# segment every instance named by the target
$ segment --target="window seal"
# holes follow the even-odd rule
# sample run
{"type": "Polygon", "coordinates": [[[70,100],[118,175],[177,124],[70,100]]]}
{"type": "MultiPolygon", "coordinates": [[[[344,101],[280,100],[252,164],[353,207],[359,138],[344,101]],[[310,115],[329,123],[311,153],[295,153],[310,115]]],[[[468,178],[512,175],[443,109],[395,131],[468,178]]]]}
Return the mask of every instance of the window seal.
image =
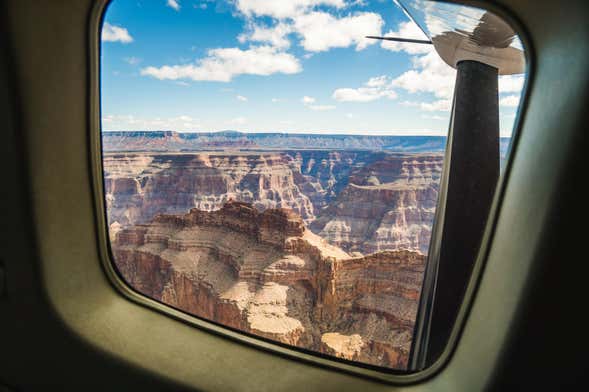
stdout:
{"type": "MultiPolygon", "coordinates": [[[[490,247],[511,165],[527,107],[527,102],[534,73],[533,50],[526,31],[520,22],[503,9],[494,4],[480,1],[449,1],[453,3],[475,6],[494,12],[508,22],[517,31],[526,51],[526,59],[528,66],[521,103],[515,119],[513,135],[505,170],[498,183],[478,254],[468,281],[463,300],[444,350],[437,360],[424,369],[408,372],[384,368],[333,357],[328,355],[287,345],[226,327],[179,310],[150,298],[136,291],[123,280],[114,265],[108,234],[104,193],[104,181],[102,159],[101,116],[101,33],[105,12],[111,0],[96,0],[88,20],[89,89],[89,149],[88,154],[91,172],[96,224],[97,244],[103,270],[114,290],[130,301],[197,328],[264,351],[284,356],[288,358],[366,378],[397,385],[410,385],[429,379],[444,369],[455,349],[472,304],[490,247]]],[[[446,155],[444,162],[444,168],[448,164],[446,155]]]]}

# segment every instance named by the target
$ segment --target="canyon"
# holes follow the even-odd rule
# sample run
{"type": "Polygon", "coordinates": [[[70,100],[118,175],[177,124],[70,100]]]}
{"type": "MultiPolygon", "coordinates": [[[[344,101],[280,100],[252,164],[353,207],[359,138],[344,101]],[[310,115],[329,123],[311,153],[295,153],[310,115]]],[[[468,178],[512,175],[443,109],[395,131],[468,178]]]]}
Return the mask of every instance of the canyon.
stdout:
{"type": "Polygon", "coordinates": [[[290,345],[364,363],[404,370],[407,365],[425,260],[424,255],[416,251],[402,250],[377,252],[364,257],[353,257],[308,230],[300,216],[289,209],[267,209],[261,212],[248,203],[229,201],[220,210],[209,212],[193,208],[188,214],[158,215],[148,224],[140,224],[118,231],[113,242],[113,255],[118,270],[131,287],[143,294],[184,311],[238,330],[290,345]]]}
{"type": "MultiPolygon", "coordinates": [[[[122,150],[110,139],[103,154],[104,186],[111,247],[117,271],[133,289],[151,298],[196,316],[236,330],[291,346],[376,366],[403,370],[407,367],[442,169],[443,153],[438,151],[398,152],[382,149],[295,148],[298,143],[312,141],[330,144],[339,144],[344,136],[324,139],[303,135],[286,142],[277,135],[248,137],[238,134],[190,137],[171,134],[161,137],[146,133],[130,134],[115,137],[133,148],[122,150]],[[186,140],[200,146],[194,152],[186,140]]],[[[353,143],[384,142],[358,137],[353,143]]]]}
{"type": "Polygon", "coordinates": [[[283,151],[215,151],[192,153],[121,152],[104,154],[104,182],[109,226],[112,233],[129,225],[148,222],[157,215],[184,213],[192,208],[208,211],[218,210],[230,200],[250,203],[260,211],[270,208],[288,208],[299,214],[310,229],[331,243],[347,251],[366,254],[381,250],[404,248],[427,253],[436,202],[443,157],[440,153],[401,154],[376,151],[287,150],[283,151]]]}
{"type": "Polygon", "coordinates": [[[400,155],[387,154],[386,156],[352,173],[349,179],[349,183],[338,196],[311,224],[310,228],[331,243],[351,252],[370,253],[382,250],[413,249],[427,254],[438,195],[438,188],[442,167],[442,157],[438,154],[422,154],[400,155]]]}

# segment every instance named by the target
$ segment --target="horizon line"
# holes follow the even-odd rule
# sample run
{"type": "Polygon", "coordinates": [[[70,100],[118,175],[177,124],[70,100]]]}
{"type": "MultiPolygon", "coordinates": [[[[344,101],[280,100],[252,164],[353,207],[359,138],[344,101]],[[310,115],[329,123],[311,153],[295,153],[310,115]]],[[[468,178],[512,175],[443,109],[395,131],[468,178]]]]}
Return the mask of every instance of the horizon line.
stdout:
{"type": "MultiPolygon", "coordinates": [[[[356,131],[360,133],[348,133],[345,131],[239,131],[230,129],[214,131],[200,131],[178,130],[112,130],[114,129],[107,130],[101,129],[101,133],[118,132],[170,132],[184,134],[204,134],[227,133],[229,132],[247,135],[264,135],[273,134],[296,135],[334,136],[387,137],[391,136],[406,137],[447,137],[447,133],[442,133],[438,131],[426,130],[420,132],[411,130],[412,131],[356,131]]],[[[512,138],[511,134],[500,133],[499,138],[512,138]]]]}
{"type": "Polygon", "coordinates": [[[418,131],[413,130],[381,131],[319,131],[315,130],[305,131],[245,131],[229,129],[212,131],[172,130],[168,129],[153,130],[145,129],[146,130],[138,129],[132,130],[120,129],[102,129],[101,133],[116,132],[168,132],[186,134],[204,134],[227,133],[232,133],[248,135],[280,134],[299,135],[334,136],[420,136],[431,136],[446,137],[447,135],[439,131],[428,130],[418,131]]]}

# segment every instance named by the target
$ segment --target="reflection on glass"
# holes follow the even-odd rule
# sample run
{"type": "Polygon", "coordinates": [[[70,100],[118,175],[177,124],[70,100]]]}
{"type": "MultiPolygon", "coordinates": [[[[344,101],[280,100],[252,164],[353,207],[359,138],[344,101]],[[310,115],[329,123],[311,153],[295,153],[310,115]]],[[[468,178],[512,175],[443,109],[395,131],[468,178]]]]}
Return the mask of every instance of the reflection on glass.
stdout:
{"type": "Polygon", "coordinates": [[[406,9],[408,14],[431,39],[438,53],[446,63],[453,67],[461,60],[475,60],[498,68],[500,75],[520,74],[525,72],[525,59],[520,40],[514,30],[501,18],[491,12],[466,6],[437,2],[432,2],[420,0],[399,0],[400,4],[406,9]]]}

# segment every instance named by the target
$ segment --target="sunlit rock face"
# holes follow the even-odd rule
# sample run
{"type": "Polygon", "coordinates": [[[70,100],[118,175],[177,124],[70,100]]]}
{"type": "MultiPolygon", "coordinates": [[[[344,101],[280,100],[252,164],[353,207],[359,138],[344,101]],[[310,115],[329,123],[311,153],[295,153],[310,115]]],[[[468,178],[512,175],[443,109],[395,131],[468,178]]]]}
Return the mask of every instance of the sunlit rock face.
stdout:
{"type": "Polygon", "coordinates": [[[399,369],[406,369],[417,310],[424,266],[438,194],[443,155],[439,153],[396,154],[380,151],[327,150],[233,151],[188,152],[112,152],[104,155],[105,191],[110,235],[115,262],[123,278],[137,291],[193,315],[264,338],[350,360],[399,369]]]}
{"type": "Polygon", "coordinates": [[[323,209],[311,224],[311,229],[331,243],[340,247],[349,252],[359,252],[365,254],[383,250],[412,249],[427,253],[436,206],[443,159],[441,154],[396,154],[387,156],[351,173],[348,184],[330,204],[327,208],[323,209]]]}
{"type": "Polygon", "coordinates": [[[158,214],[166,213],[179,214],[194,208],[206,211],[215,211],[231,200],[247,202],[260,211],[270,208],[290,208],[299,215],[310,229],[331,243],[348,251],[365,254],[380,250],[411,249],[427,252],[436,202],[442,162],[442,154],[396,154],[374,151],[336,151],[302,150],[298,151],[266,152],[139,153],[109,153],[104,156],[105,188],[109,225],[112,233],[126,226],[149,221],[158,214]]]}
{"type": "Polygon", "coordinates": [[[160,213],[182,213],[194,208],[210,211],[218,209],[230,199],[251,203],[259,210],[270,208],[291,208],[308,223],[315,219],[316,213],[327,206],[347,184],[350,172],[383,157],[385,153],[337,151],[314,151],[310,150],[260,153],[224,152],[192,153],[109,153],[104,155],[105,189],[110,223],[118,222],[123,225],[145,222],[160,213]]]}
{"type": "Polygon", "coordinates": [[[284,153],[294,158],[297,163],[295,174],[299,188],[312,201],[315,213],[319,213],[333,201],[346,186],[352,173],[360,170],[367,165],[384,158],[387,154],[382,152],[366,151],[356,151],[303,150],[299,151],[285,151],[284,153]]]}
{"type": "Polygon", "coordinates": [[[125,280],[141,293],[194,315],[249,333],[291,345],[365,363],[401,369],[406,368],[424,267],[424,256],[418,252],[403,250],[378,252],[364,257],[355,257],[332,245],[306,228],[302,217],[291,209],[267,209],[261,212],[249,203],[231,201],[212,213],[194,208],[188,214],[158,215],[150,222],[121,229],[114,235],[113,250],[116,266],[125,280]]]}
{"type": "Polygon", "coordinates": [[[118,222],[123,225],[146,222],[159,213],[182,213],[194,208],[209,211],[216,210],[229,200],[236,200],[250,203],[259,209],[287,207],[295,211],[306,220],[314,219],[314,209],[310,200],[299,188],[296,181],[300,182],[305,180],[294,176],[298,171],[298,164],[290,155],[276,153],[250,154],[233,153],[228,155],[223,153],[169,154],[131,153],[127,154],[107,154],[104,159],[105,175],[105,190],[110,223],[118,222]]]}

